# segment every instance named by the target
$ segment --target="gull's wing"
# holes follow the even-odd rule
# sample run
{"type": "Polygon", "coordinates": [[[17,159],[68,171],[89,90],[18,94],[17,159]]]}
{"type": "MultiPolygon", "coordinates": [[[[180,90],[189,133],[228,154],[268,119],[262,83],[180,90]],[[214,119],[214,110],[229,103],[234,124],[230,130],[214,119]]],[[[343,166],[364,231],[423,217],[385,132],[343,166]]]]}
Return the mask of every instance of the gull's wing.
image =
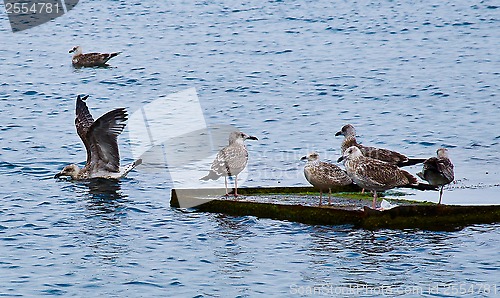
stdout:
{"type": "Polygon", "coordinates": [[[79,65],[88,66],[100,66],[105,65],[108,60],[118,55],[120,53],[118,52],[114,53],[88,53],[79,55],[76,57],[78,66],[79,65]]]}
{"type": "Polygon", "coordinates": [[[86,137],[90,146],[92,168],[96,167],[98,170],[102,170],[114,172],[119,172],[120,159],[118,150],[117,137],[125,128],[128,114],[124,108],[120,108],[110,111],[99,118],[90,126],[86,137]]]}
{"type": "Polygon", "coordinates": [[[390,188],[412,184],[417,183],[416,179],[412,175],[405,171],[400,169],[396,166],[385,162],[364,157],[365,162],[361,163],[357,170],[358,174],[364,178],[367,182],[376,186],[387,186],[385,187],[390,188]]]}
{"type": "Polygon", "coordinates": [[[236,175],[240,173],[247,163],[248,155],[247,151],[239,147],[229,145],[220,150],[217,155],[211,166],[211,170],[215,172],[218,176],[227,175],[236,175]]]}
{"type": "Polygon", "coordinates": [[[364,156],[369,157],[387,162],[391,164],[396,164],[409,160],[407,159],[409,158],[402,154],[395,151],[390,150],[381,148],[371,147],[360,145],[358,147],[362,152],[364,156]]]}
{"type": "Polygon", "coordinates": [[[89,96],[87,95],[82,98],[78,95],[76,103],[76,113],[75,124],[77,132],[84,144],[87,152],[87,163],[89,163],[91,159],[91,153],[90,146],[89,142],[87,138],[87,133],[89,129],[94,122],[94,121],[85,102],[84,102],[89,96]]]}
{"type": "Polygon", "coordinates": [[[443,158],[438,160],[438,168],[445,178],[450,182],[454,180],[454,166],[451,161],[447,158],[443,158]]]}

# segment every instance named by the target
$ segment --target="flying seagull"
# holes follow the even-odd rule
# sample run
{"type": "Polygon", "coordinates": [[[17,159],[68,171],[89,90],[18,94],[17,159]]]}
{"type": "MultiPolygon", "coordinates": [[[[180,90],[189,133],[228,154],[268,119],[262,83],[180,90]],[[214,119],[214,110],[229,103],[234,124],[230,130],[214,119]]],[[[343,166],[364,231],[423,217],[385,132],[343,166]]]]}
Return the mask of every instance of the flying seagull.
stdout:
{"type": "Polygon", "coordinates": [[[330,206],[331,202],[331,187],[349,185],[353,183],[351,179],[347,174],[347,173],[337,166],[333,164],[321,161],[319,160],[319,153],[313,152],[301,158],[301,160],[308,160],[304,168],[304,174],[308,182],[316,188],[320,190],[320,200],[319,205],[323,204],[322,203],[322,197],[323,191],[328,190],[329,194],[328,199],[330,206]]]}
{"type": "Polygon", "coordinates": [[[81,180],[94,178],[117,179],[124,177],[134,168],[143,161],[140,159],[124,167],[120,167],[120,160],[117,141],[117,137],[123,130],[126,124],[127,118],[127,113],[124,108],[120,108],[110,111],[94,121],[85,102],[89,95],[82,98],[78,95],[76,103],[76,113],[75,124],[77,132],[84,144],[87,152],[87,159],[85,165],[81,170],[75,163],[64,167],[62,171],[55,175],[55,178],[66,176],[76,180],[81,180]]]}
{"type": "Polygon", "coordinates": [[[336,133],[335,136],[343,135],[344,139],[341,146],[341,150],[342,154],[351,146],[355,146],[360,149],[364,156],[369,157],[383,161],[395,165],[399,167],[412,165],[424,162],[426,159],[413,159],[406,156],[400,153],[386,149],[365,146],[357,143],[356,138],[356,132],[354,128],[351,124],[348,124],[343,126],[341,130],[336,133]]]}
{"type": "Polygon", "coordinates": [[[430,185],[440,186],[440,195],[438,204],[441,204],[442,197],[444,185],[451,183],[454,179],[454,166],[448,156],[448,150],[445,148],[441,148],[437,150],[437,157],[431,157],[424,161],[422,171],[416,174],[422,179],[428,181],[430,185]]]}
{"type": "Polygon", "coordinates": [[[83,54],[81,46],[74,46],[68,53],[74,53],[72,59],[72,63],[74,67],[103,67],[108,66],[107,61],[116,56],[122,52],[106,53],[89,53],[83,54]]]}
{"type": "Polygon", "coordinates": [[[399,168],[395,165],[390,164],[379,160],[364,156],[359,148],[355,146],[352,146],[347,149],[338,161],[344,161],[345,168],[347,173],[354,182],[359,186],[365,189],[373,191],[374,194],[372,206],[375,210],[376,206],[377,196],[377,191],[383,191],[397,187],[405,187],[423,190],[436,190],[438,189],[434,186],[417,182],[417,178],[412,175],[408,172],[399,168]]]}
{"type": "Polygon", "coordinates": [[[250,136],[242,132],[234,131],[229,134],[229,145],[220,150],[216,156],[211,166],[210,172],[205,176],[199,179],[204,181],[211,180],[215,180],[224,175],[225,183],[226,196],[228,196],[227,183],[227,176],[235,176],[235,189],[234,196],[237,197],[237,175],[246,167],[248,160],[248,152],[244,143],[245,140],[258,140],[258,138],[254,136],[250,136]]]}

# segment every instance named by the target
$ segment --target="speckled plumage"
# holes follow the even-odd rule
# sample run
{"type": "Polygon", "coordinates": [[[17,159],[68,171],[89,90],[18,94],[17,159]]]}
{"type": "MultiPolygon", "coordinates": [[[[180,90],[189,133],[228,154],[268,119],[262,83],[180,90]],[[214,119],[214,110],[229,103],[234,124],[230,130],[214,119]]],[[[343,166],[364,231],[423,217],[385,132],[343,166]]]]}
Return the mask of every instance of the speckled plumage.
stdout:
{"type": "Polygon", "coordinates": [[[320,201],[319,205],[323,204],[322,203],[322,195],[323,191],[329,191],[329,205],[331,202],[331,188],[333,187],[346,185],[353,184],[351,179],[344,170],[333,164],[321,161],[320,162],[319,155],[315,152],[313,152],[301,158],[303,160],[307,159],[307,162],[304,168],[304,173],[306,180],[316,188],[320,190],[320,201]]]}
{"type": "Polygon", "coordinates": [[[65,167],[56,177],[67,176],[77,180],[81,180],[95,178],[118,179],[124,177],[136,166],[141,163],[140,159],[124,167],[120,167],[120,160],[117,142],[117,137],[123,130],[126,124],[127,118],[127,113],[124,108],[120,108],[110,111],[94,121],[85,102],[88,96],[82,98],[78,95],[76,103],[76,113],[75,124],[77,132],[84,144],[87,152],[87,158],[85,166],[81,169],[74,164],[65,167]]]}
{"type": "Polygon", "coordinates": [[[249,139],[254,140],[258,140],[257,138],[238,131],[230,132],[229,139],[229,145],[220,150],[212,163],[210,171],[205,177],[200,178],[200,180],[216,180],[223,175],[225,179],[226,195],[228,194],[227,187],[227,176],[235,176],[235,196],[237,196],[237,175],[242,172],[246,166],[248,161],[248,152],[244,144],[244,140],[249,139]]]}
{"type": "Polygon", "coordinates": [[[430,185],[440,186],[440,195],[438,204],[441,204],[442,196],[444,185],[451,183],[454,179],[454,166],[449,158],[448,154],[448,150],[445,148],[441,148],[437,150],[437,157],[431,157],[424,161],[422,171],[416,174],[422,179],[428,181],[430,185]]]}
{"type": "Polygon", "coordinates": [[[408,172],[399,168],[395,165],[390,164],[379,160],[364,156],[359,148],[355,146],[352,146],[345,151],[339,161],[343,160],[347,173],[354,183],[363,188],[374,192],[373,207],[376,208],[377,191],[383,191],[397,187],[408,187],[420,189],[434,189],[427,185],[419,183],[416,178],[408,172]]]}
{"type": "Polygon", "coordinates": [[[120,52],[108,53],[89,53],[83,54],[81,46],[76,46],[68,53],[74,53],[72,60],[72,65],[75,67],[99,67],[108,66],[107,62],[112,58],[120,54],[120,52]]]}
{"type": "Polygon", "coordinates": [[[386,149],[373,147],[365,146],[361,144],[357,143],[356,136],[356,132],[353,126],[349,124],[343,126],[341,130],[334,135],[343,135],[344,139],[341,146],[341,152],[344,153],[349,147],[354,146],[358,147],[360,149],[364,156],[369,157],[383,161],[392,164],[399,166],[406,166],[413,165],[418,163],[422,163],[426,159],[411,159],[404,155],[395,151],[390,150],[386,149]]]}

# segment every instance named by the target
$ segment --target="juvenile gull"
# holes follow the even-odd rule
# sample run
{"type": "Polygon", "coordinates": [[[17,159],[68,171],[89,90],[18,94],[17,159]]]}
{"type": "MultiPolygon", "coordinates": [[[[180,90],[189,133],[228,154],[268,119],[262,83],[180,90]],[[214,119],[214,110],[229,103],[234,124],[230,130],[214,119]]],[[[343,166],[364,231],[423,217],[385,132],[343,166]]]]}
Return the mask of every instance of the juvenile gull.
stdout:
{"type": "Polygon", "coordinates": [[[258,140],[258,138],[254,136],[250,136],[242,132],[234,131],[229,134],[229,145],[220,150],[217,155],[211,166],[210,172],[204,177],[200,178],[200,180],[217,180],[219,177],[224,176],[225,182],[226,197],[228,195],[227,184],[227,176],[235,176],[235,189],[234,196],[237,197],[237,175],[246,167],[248,160],[248,152],[244,143],[245,140],[258,140]]]}
{"type": "Polygon", "coordinates": [[[81,46],[74,46],[68,53],[74,53],[72,59],[72,63],[74,67],[94,67],[98,66],[102,67],[104,66],[108,66],[107,61],[121,53],[120,52],[108,53],[91,53],[83,54],[81,46]]]}
{"type": "Polygon", "coordinates": [[[352,184],[352,180],[347,174],[347,173],[337,166],[333,164],[321,161],[319,160],[319,153],[313,152],[301,158],[301,160],[308,160],[304,168],[304,174],[308,182],[320,190],[320,200],[319,205],[323,204],[322,203],[322,198],[323,190],[328,190],[329,194],[328,199],[330,205],[331,203],[331,189],[332,187],[348,185],[352,184]]]}
{"type": "Polygon", "coordinates": [[[440,191],[440,195],[438,204],[441,204],[442,197],[444,185],[451,183],[454,179],[454,166],[448,156],[448,150],[445,148],[441,148],[437,150],[437,157],[431,157],[424,161],[422,171],[416,174],[421,178],[429,182],[429,184],[437,186],[441,186],[440,191]]]}
{"type": "Polygon", "coordinates": [[[336,133],[335,136],[343,135],[344,139],[341,146],[341,150],[342,154],[351,146],[355,146],[360,149],[364,156],[384,161],[388,163],[396,165],[399,167],[412,165],[424,162],[426,159],[411,159],[404,155],[397,152],[386,149],[366,146],[357,143],[356,138],[356,132],[354,128],[351,124],[348,124],[343,126],[341,130],[336,133]]]}
{"type": "Polygon", "coordinates": [[[344,151],[343,156],[339,158],[339,162],[343,160],[347,173],[356,184],[365,189],[373,191],[374,194],[372,206],[375,210],[376,206],[377,196],[377,191],[383,191],[397,187],[405,187],[423,190],[436,190],[436,187],[431,185],[419,183],[415,177],[406,171],[401,169],[396,166],[379,160],[364,156],[359,148],[355,146],[353,146],[344,151]]]}
{"type": "Polygon", "coordinates": [[[82,97],[78,96],[76,103],[76,113],[75,124],[77,132],[84,144],[87,152],[87,159],[85,165],[81,170],[75,163],[64,167],[62,171],[55,175],[55,178],[66,176],[70,177],[75,180],[81,180],[94,178],[117,179],[124,177],[135,167],[142,162],[140,159],[124,167],[120,167],[120,161],[117,141],[117,137],[123,130],[126,124],[127,117],[127,113],[124,108],[120,108],[110,111],[94,121],[85,102],[89,95],[82,97]]]}

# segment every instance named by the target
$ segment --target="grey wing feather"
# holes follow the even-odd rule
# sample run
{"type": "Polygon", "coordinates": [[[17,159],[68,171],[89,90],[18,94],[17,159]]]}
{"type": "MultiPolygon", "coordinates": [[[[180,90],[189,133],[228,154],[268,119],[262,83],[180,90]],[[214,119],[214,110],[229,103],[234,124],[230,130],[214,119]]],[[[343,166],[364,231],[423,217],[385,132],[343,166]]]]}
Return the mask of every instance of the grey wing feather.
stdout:
{"type": "Polygon", "coordinates": [[[113,172],[119,172],[120,161],[117,141],[117,137],[123,130],[126,125],[127,115],[125,108],[119,108],[106,113],[95,121],[90,128],[87,134],[92,153],[91,158],[91,163],[101,169],[113,172]]]}

